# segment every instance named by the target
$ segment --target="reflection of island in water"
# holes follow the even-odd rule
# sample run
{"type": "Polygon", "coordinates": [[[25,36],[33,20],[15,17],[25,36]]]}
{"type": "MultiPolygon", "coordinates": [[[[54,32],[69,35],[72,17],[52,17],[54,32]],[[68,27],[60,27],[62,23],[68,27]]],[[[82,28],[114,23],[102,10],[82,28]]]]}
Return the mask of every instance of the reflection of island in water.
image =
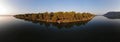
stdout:
{"type": "Polygon", "coordinates": [[[36,24],[39,23],[41,25],[45,25],[45,27],[48,27],[53,26],[54,28],[54,26],[60,29],[61,28],[70,28],[74,26],[79,26],[84,25],[90,21],[91,19],[86,21],[76,22],[64,23],[59,23],[61,24],[57,23],[52,22],[54,23],[50,22],[48,22],[38,21],[32,20],[24,19],[23,20],[31,22],[36,24]]]}
{"type": "Polygon", "coordinates": [[[108,13],[104,15],[106,17],[110,19],[120,19],[120,12],[108,12],[108,13]]]}
{"type": "Polygon", "coordinates": [[[56,13],[51,12],[51,13],[46,12],[44,13],[30,14],[19,15],[15,15],[14,17],[28,21],[32,21],[34,23],[39,23],[41,25],[45,25],[46,27],[55,26],[58,28],[69,28],[74,26],[74,25],[78,26],[86,24],[87,22],[91,20],[91,19],[95,16],[90,13],[82,13],[68,12],[54,12],[56,13]]]}

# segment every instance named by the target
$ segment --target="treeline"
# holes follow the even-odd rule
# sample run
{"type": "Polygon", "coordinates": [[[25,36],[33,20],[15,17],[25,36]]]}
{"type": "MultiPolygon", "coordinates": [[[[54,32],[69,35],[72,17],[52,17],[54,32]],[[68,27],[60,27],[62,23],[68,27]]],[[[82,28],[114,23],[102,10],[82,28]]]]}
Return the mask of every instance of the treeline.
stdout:
{"type": "Polygon", "coordinates": [[[31,20],[41,21],[52,22],[59,22],[57,21],[64,22],[69,22],[82,21],[88,20],[93,18],[95,16],[93,14],[89,13],[77,13],[73,11],[71,12],[52,12],[48,13],[50,12],[39,13],[35,13],[25,14],[15,15],[16,18],[19,18],[31,20]]]}

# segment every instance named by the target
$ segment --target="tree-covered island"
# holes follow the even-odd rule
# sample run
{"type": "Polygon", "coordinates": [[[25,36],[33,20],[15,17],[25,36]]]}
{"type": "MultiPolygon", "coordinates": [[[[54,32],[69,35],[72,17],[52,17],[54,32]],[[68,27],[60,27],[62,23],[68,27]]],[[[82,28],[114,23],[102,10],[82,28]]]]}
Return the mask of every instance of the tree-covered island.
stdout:
{"type": "Polygon", "coordinates": [[[36,21],[49,22],[53,22],[64,23],[73,22],[86,21],[91,19],[96,15],[94,15],[90,13],[77,13],[73,11],[69,12],[49,12],[39,13],[35,13],[23,14],[15,15],[14,17],[22,19],[32,20],[36,21]]]}

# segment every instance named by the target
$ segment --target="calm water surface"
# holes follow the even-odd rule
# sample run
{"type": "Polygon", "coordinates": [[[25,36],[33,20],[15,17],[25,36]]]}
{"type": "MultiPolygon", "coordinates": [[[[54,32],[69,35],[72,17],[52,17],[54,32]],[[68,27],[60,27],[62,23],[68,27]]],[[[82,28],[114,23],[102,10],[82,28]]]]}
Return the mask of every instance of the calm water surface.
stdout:
{"type": "Polygon", "coordinates": [[[17,41],[22,42],[34,42],[45,41],[43,42],[48,41],[48,42],[55,41],[55,42],[62,41],[71,41],[76,42],[74,41],[89,42],[111,42],[118,41],[120,42],[120,19],[110,19],[106,17],[102,16],[97,16],[92,19],[93,20],[83,22],[71,23],[57,24],[59,23],[46,23],[33,21],[18,19],[12,16],[0,16],[0,41],[6,41],[19,42],[17,41]]]}

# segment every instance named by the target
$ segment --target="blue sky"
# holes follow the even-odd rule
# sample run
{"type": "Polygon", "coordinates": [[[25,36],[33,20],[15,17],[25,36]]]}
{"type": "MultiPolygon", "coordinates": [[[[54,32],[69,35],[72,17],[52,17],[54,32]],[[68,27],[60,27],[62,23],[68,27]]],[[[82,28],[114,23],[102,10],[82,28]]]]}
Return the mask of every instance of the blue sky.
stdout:
{"type": "Polygon", "coordinates": [[[48,11],[48,12],[63,11],[69,11],[84,12],[88,12],[93,13],[99,15],[107,13],[105,12],[114,11],[120,11],[120,10],[119,6],[120,7],[119,3],[120,5],[120,0],[7,0],[4,2],[9,4],[9,5],[13,7],[14,11],[13,13],[15,14],[24,13],[33,13],[40,12],[44,12],[48,11]]]}

